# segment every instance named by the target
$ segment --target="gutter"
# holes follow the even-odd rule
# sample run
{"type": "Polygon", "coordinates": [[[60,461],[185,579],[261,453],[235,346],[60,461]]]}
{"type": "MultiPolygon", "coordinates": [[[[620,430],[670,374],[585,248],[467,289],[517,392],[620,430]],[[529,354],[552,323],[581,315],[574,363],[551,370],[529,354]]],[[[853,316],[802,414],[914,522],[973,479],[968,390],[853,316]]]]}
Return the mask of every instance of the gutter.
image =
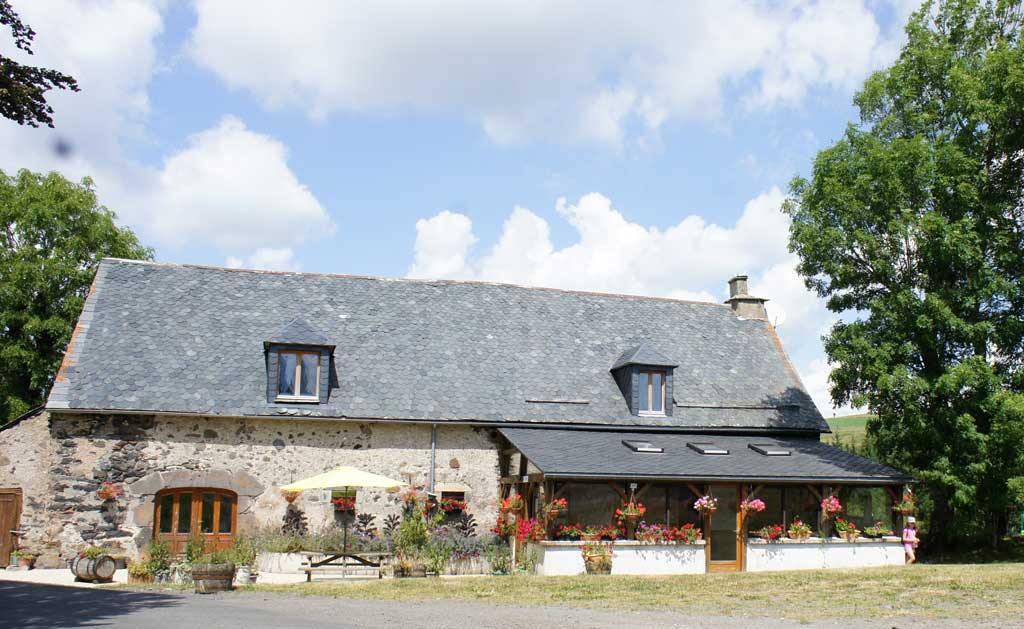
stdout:
{"type": "Polygon", "coordinates": [[[770,481],[788,483],[823,483],[873,485],[900,484],[909,483],[915,480],[911,477],[859,478],[817,477],[785,476],[736,476],[732,475],[710,476],[653,475],[637,474],[601,473],[574,474],[566,473],[542,473],[546,479],[559,480],[619,480],[632,479],[654,481],[664,481],[751,482],[762,483],[770,481]]]}
{"type": "Polygon", "coordinates": [[[764,435],[765,431],[816,437],[826,432],[816,428],[801,428],[762,426],[710,426],[607,424],[568,422],[535,422],[469,419],[439,419],[387,418],[367,416],[332,416],[295,414],[251,415],[234,415],[188,411],[165,411],[130,409],[95,409],[73,408],[47,404],[45,409],[52,414],[103,414],[126,415],[156,415],[168,417],[212,417],[228,419],[248,419],[271,420],[291,419],[309,421],[344,422],[374,422],[400,424],[441,425],[501,428],[567,429],[620,432],[710,433],[764,435]]]}

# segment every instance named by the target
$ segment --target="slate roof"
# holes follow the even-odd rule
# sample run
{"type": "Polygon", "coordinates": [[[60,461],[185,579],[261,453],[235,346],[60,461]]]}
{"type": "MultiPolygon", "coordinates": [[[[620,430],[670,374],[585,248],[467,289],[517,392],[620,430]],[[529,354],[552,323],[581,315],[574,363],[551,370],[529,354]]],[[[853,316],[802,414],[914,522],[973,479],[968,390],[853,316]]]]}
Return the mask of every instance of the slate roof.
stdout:
{"type": "Polygon", "coordinates": [[[630,364],[669,367],[677,367],[678,363],[649,347],[645,342],[644,344],[631,348],[623,353],[615,362],[612,366],[613,370],[630,364]]]}
{"type": "Polygon", "coordinates": [[[236,416],[298,415],[334,418],[623,425],[725,430],[750,427],[823,431],[828,429],[786,357],[772,328],[764,321],[738,318],[728,306],[666,299],[587,293],[477,282],[405,280],[238,270],[104,259],[46,406],[51,410],[131,411],[236,416]],[[295,318],[302,318],[334,345],[329,402],[317,405],[268,403],[264,343],[295,318]],[[646,342],[676,362],[673,417],[634,417],[609,370],[618,355],[646,342]]]}
{"type": "Polygon", "coordinates": [[[330,340],[314,326],[304,319],[297,317],[266,339],[268,344],[285,344],[334,347],[330,340]]]}
{"type": "Polygon", "coordinates": [[[620,478],[711,481],[718,480],[769,482],[775,480],[792,482],[895,483],[911,482],[912,478],[896,470],[811,438],[782,438],[753,435],[718,435],[675,433],[625,432],[614,430],[575,430],[532,428],[501,428],[500,432],[549,478],[620,478]],[[709,442],[730,452],[726,455],[704,455],[686,445],[693,442],[709,442]],[[664,449],[662,453],[636,452],[623,444],[623,440],[647,441],[664,449]],[[775,449],[790,450],[790,456],[766,456],[750,448],[750,444],[766,444],[775,449]]]}

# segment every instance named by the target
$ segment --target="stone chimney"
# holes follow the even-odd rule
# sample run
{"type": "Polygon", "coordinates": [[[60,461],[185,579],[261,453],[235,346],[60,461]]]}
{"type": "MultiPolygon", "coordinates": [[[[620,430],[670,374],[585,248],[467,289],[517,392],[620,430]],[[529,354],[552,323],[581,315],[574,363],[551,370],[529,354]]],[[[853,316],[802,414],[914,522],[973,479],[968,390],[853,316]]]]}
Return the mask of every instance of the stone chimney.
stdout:
{"type": "Polygon", "coordinates": [[[748,277],[744,275],[737,275],[728,281],[730,298],[726,301],[737,315],[743,318],[769,320],[764,304],[768,299],[751,296],[748,292],[748,277]]]}

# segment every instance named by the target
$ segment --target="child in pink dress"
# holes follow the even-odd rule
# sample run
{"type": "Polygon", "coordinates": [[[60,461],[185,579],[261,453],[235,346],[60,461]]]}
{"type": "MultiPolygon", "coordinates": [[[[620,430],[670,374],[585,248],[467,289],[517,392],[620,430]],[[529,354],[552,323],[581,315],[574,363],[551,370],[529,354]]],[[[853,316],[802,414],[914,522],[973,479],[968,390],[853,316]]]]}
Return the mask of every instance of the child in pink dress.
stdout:
{"type": "Polygon", "coordinates": [[[902,542],[905,550],[906,560],[906,564],[913,564],[916,560],[916,548],[920,541],[917,535],[916,520],[913,516],[907,517],[907,523],[902,533],[902,542]]]}

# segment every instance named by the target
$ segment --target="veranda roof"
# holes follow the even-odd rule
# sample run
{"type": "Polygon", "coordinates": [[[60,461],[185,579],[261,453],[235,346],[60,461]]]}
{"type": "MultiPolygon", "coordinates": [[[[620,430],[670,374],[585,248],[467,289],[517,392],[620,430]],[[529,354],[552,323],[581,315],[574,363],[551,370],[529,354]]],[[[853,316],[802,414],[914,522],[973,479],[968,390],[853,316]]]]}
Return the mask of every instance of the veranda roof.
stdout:
{"type": "Polygon", "coordinates": [[[783,438],[752,435],[710,435],[703,433],[627,432],[621,431],[526,428],[503,428],[499,431],[548,478],[677,480],[700,481],[846,483],[855,484],[900,484],[913,481],[912,477],[894,469],[811,438],[783,438]],[[702,454],[701,451],[710,452],[726,451],[728,454],[702,454]],[[635,448],[638,443],[649,443],[651,447],[635,448]]]}
{"type": "Polygon", "coordinates": [[[363,487],[375,487],[393,489],[405,484],[399,481],[348,466],[342,466],[333,470],[292,483],[281,488],[286,491],[299,491],[313,489],[337,489],[363,487]]]}

